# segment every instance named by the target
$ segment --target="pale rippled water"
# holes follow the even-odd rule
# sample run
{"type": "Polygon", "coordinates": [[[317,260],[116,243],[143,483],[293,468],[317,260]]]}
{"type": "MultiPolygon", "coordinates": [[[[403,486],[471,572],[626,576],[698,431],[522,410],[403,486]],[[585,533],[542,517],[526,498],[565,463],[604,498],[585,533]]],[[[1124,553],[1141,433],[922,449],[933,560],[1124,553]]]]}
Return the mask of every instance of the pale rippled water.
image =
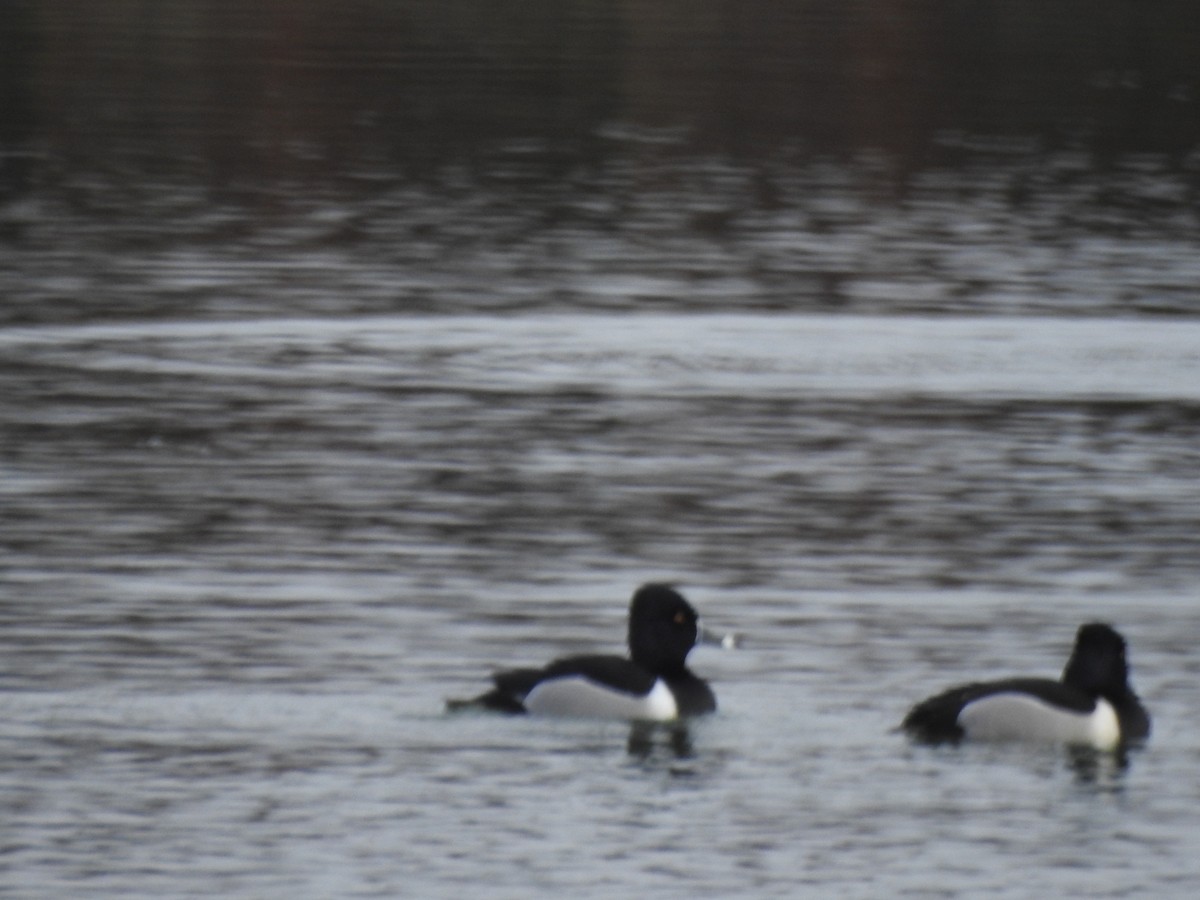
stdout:
{"type": "Polygon", "coordinates": [[[7,896],[311,897],[733,894],[1186,896],[1200,873],[1194,708],[1197,548],[1200,327],[1184,321],[675,315],[319,319],[24,328],[3,331],[4,579],[0,892],[7,896]],[[677,743],[661,733],[639,743],[623,725],[443,716],[442,698],[477,690],[489,668],[587,648],[619,649],[628,592],[649,577],[677,579],[712,625],[745,634],[740,652],[696,651],[695,666],[715,683],[723,710],[677,743]],[[1059,670],[1080,620],[1108,617],[1128,633],[1137,685],[1157,719],[1153,742],[1122,766],[1051,751],[917,749],[890,731],[910,701],[959,677],[1059,670]]]}

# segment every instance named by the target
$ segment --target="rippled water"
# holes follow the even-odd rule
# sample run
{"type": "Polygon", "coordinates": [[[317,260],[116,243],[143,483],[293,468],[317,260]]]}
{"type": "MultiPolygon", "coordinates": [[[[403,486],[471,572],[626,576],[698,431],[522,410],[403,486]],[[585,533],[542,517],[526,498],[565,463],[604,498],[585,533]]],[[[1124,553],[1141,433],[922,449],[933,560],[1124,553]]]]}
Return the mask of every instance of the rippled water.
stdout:
{"type": "Polygon", "coordinates": [[[0,898],[135,897],[1124,896],[1191,897],[1200,878],[1195,584],[1200,580],[1200,116],[1199,17],[1193,0],[917,3],[534,0],[503,11],[488,3],[22,0],[0,19],[0,898]],[[714,627],[744,634],[741,651],[697,650],[693,666],[714,683],[722,711],[684,731],[642,733],[623,725],[445,716],[442,700],[478,691],[491,669],[584,650],[619,651],[628,596],[645,579],[675,580],[714,627]],[[1111,619],[1129,638],[1135,684],[1156,720],[1151,743],[1122,761],[1028,748],[916,749],[892,731],[911,702],[963,678],[1059,672],[1079,623],[1111,619]]]}
{"type": "Polygon", "coordinates": [[[1193,641],[1200,617],[1189,590],[1197,576],[1200,326],[1179,322],[723,315],[366,318],[23,328],[3,331],[4,512],[2,882],[11,896],[397,896],[579,892],[600,897],[710,890],[723,894],[1067,893],[1185,895],[1197,874],[1193,641]],[[584,649],[619,649],[627,594],[649,577],[677,579],[713,625],[745,633],[742,651],[697,650],[695,667],[714,681],[723,711],[679,741],[664,733],[641,740],[622,725],[443,716],[442,699],[479,688],[489,668],[584,649]],[[1156,717],[1156,735],[1125,767],[1048,751],[915,749],[890,731],[911,701],[959,677],[1059,670],[1078,622],[1096,616],[1115,620],[1130,638],[1136,683],[1156,717]]]}

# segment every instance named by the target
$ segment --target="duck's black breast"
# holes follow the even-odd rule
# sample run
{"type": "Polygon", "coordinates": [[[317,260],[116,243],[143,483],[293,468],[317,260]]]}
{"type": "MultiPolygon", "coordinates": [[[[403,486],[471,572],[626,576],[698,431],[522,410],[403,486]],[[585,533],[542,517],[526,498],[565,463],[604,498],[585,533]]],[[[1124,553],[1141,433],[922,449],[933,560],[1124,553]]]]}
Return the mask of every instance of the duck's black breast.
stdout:
{"type": "Polygon", "coordinates": [[[665,679],[673,694],[678,708],[678,715],[682,717],[703,715],[715,712],[717,708],[716,698],[710,686],[703,680],[686,670],[683,674],[665,679]]]}
{"type": "Polygon", "coordinates": [[[1115,699],[1114,706],[1120,721],[1122,734],[1127,741],[1135,743],[1144,741],[1149,737],[1151,730],[1151,723],[1150,716],[1137,697],[1131,690],[1126,690],[1115,699]]]}

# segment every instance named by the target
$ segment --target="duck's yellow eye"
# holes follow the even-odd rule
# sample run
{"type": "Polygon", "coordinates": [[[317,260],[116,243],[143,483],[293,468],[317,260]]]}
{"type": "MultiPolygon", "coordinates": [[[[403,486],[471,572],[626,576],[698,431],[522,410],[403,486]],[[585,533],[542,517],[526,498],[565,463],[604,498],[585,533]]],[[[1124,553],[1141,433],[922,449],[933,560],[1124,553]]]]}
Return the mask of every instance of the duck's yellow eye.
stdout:
{"type": "Polygon", "coordinates": [[[674,616],[673,620],[675,624],[682,625],[686,623],[686,615],[682,611],[678,611],[674,616]]]}

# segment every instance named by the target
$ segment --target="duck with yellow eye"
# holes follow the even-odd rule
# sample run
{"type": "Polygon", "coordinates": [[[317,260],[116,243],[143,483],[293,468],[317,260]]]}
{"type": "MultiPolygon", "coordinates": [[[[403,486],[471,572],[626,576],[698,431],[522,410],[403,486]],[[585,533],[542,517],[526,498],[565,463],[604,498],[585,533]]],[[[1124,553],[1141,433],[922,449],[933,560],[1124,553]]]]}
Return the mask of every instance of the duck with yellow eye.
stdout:
{"type": "Polygon", "coordinates": [[[541,668],[520,668],[495,673],[493,688],[473,699],[448,701],[449,710],[480,709],[507,713],[647,721],[668,721],[711,713],[718,707],[710,686],[686,667],[687,656],[698,643],[712,643],[729,649],[737,644],[735,636],[715,636],[701,628],[695,611],[677,590],[665,584],[652,583],[641,586],[633,595],[629,615],[628,634],[629,658],[612,655],[582,655],[560,658],[541,668]]]}

